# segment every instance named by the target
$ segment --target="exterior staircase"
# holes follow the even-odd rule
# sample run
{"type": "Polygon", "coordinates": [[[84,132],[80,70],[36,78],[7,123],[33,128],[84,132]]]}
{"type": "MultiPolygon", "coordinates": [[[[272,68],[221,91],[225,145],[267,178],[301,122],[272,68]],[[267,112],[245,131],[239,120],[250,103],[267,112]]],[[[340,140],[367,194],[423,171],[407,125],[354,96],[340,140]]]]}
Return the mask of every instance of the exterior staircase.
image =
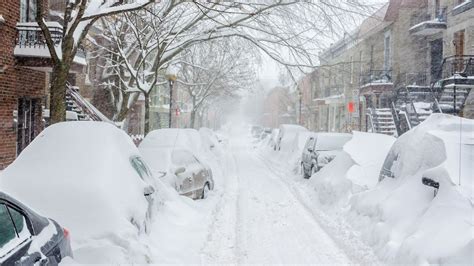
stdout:
{"type": "Polygon", "coordinates": [[[369,112],[368,112],[371,131],[375,133],[387,134],[388,135],[397,136],[397,130],[392,112],[390,108],[369,108],[369,112]]]}

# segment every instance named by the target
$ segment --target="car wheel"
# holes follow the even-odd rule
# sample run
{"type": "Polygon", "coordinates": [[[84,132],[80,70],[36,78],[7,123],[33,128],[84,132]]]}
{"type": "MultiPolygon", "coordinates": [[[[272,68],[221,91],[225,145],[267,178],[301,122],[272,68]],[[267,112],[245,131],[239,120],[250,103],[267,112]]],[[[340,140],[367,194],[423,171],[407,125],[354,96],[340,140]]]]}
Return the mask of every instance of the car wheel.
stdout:
{"type": "Polygon", "coordinates": [[[302,175],[304,179],[309,179],[310,177],[310,175],[308,175],[306,170],[303,164],[302,165],[302,175]]]}
{"type": "Polygon", "coordinates": [[[210,189],[209,183],[206,183],[203,188],[202,192],[201,199],[206,199],[209,193],[210,189]]]}
{"type": "Polygon", "coordinates": [[[319,171],[319,170],[318,166],[313,166],[311,169],[311,176],[319,171]]]}

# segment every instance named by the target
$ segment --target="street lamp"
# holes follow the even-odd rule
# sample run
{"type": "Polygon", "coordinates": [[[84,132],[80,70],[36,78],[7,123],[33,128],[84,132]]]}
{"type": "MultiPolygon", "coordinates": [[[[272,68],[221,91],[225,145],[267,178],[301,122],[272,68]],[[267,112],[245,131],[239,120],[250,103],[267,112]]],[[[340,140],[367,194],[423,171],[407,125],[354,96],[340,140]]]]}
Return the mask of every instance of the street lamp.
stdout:
{"type": "Polygon", "coordinates": [[[169,66],[167,69],[165,76],[169,83],[169,128],[173,127],[172,126],[172,116],[173,108],[172,110],[173,94],[173,85],[177,78],[177,73],[176,68],[172,67],[174,66],[169,66]]]}

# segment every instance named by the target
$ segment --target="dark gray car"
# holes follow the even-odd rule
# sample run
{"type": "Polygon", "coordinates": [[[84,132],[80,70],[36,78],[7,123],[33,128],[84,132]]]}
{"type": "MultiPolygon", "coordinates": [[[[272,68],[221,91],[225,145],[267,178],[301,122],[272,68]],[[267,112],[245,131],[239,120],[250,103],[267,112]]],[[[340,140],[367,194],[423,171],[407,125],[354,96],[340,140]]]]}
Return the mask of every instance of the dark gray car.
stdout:
{"type": "Polygon", "coordinates": [[[72,253],[70,243],[69,232],[54,221],[41,216],[26,206],[4,193],[0,191],[0,265],[57,265],[63,258],[68,256],[72,257],[72,253]],[[53,226],[56,233],[51,234],[47,239],[36,238],[45,228],[53,226]],[[40,250],[30,249],[33,246],[38,246],[40,250]]]}

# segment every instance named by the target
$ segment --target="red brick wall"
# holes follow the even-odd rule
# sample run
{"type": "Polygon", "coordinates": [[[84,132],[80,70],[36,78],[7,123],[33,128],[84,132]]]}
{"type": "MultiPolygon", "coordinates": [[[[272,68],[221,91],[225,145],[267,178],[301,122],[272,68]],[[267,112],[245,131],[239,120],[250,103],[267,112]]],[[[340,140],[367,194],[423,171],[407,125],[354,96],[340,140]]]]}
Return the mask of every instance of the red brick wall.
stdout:
{"type": "MultiPolygon", "coordinates": [[[[40,98],[44,98],[45,94],[45,73],[19,67],[15,65],[14,51],[16,34],[16,24],[19,20],[20,0],[2,0],[0,3],[0,13],[4,18],[6,22],[0,26],[0,68],[7,66],[6,70],[0,74],[0,169],[4,168],[15,159],[16,153],[16,135],[13,120],[13,111],[17,109],[18,98],[23,97],[40,98]]],[[[36,116],[36,133],[39,133],[42,129],[41,107],[39,106],[36,116]]]]}

